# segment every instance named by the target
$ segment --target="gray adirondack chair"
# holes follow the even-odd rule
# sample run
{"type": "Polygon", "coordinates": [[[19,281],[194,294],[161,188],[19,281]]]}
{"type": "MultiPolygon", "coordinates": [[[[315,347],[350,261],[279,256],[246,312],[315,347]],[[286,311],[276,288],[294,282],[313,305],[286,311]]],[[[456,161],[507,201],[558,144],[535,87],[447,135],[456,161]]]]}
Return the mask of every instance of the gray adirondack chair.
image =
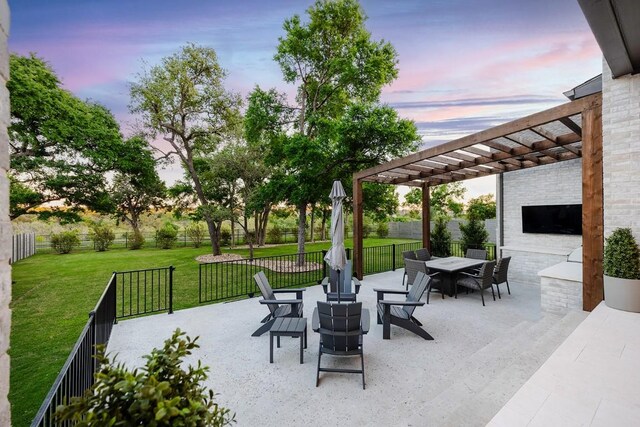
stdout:
{"type": "Polygon", "coordinates": [[[377,294],[377,318],[378,324],[383,324],[383,339],[390,339],[390,325],[395,325],[408,330],[420,336],[426,340],[433,340],[433,337],[422,328],[422,323],[413,316],[414,311],[417,306],[422,306],[426,303],[420,300],[424,293],[429,287],[431,277],[420,271],[416,274],[416,279],[410,291],[397,290],[393,289],[374,289],[377,294]],[[385,294],[390,294],[405,295],[405,300],[385,300],[385,294]]]}
{"type": "Polygon", "coordinates": [[[260,271],[253,277],[260,290],[263,298],[259,302],[266,305],[269,309],[270,313],[260,322],[264,324],[251,335],[256,337],[261,335],[270,330],[276,318],[283,317],[303,317],[303,305],[302,294],[306,289],[272,289],[264,272],[260,271]],[[287,300],[281,299],[276,299],[275,294],[283,294],[286,293],[296,293],[296,299],[291,299],[287,300]]]}
{"type": "Polygon", "coordinates": [[[352,261],[348,260],[343,270],[339,271],[329,268],[329,277],[324,278],[321,283],[324,292],[326,296],[326,302],[338,301],[337,287],[339,283],[340,287],[340,297],[341,301],[346,301],[355,302],[358,294],[360,291],[361,283],[352,273],[352,261]]]}

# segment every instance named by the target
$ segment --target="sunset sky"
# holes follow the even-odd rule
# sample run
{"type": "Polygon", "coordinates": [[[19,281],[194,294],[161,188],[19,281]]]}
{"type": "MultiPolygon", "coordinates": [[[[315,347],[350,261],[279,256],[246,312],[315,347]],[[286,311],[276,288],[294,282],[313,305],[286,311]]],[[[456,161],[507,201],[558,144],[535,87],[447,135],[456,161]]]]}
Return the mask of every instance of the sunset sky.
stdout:
{"type": "MultiPolygon", "coordinates": [[[[366,24],[374,39],[385,39],[393,44],[399,55],[399,78],[383,91],[382,101],[396,108],[401,116],[414,120],[427,146],[446,141],[565,102],[562,93],[601,72],[601,53],[575,0],[420,0],[402,1],[362,0],[361,4],[369,18],[366,24]]],[[[9,45],[10,51],[22,54],[35,52],[51,64],[67,88],[80,97],[98,101],[112,110],[126,135],[130,130],[128,85],[145,64],[153,65],[188,42],[209,46],[217,51],[220,63],[228,72],[227,87],[246,96],[255,85],[294,93],[293,89],[282,82],[281,72],[273,58],[284,20],[295,14],[303,16],[312,0],[169,1],[165,0],[94,1],[90,0],[10,0],[12,23],[9,45]]],[[[467,181],[470,196],[495,191],[493,177],[467,181]]],[[[180,175],[177,170],[163,171],[162,176],[171,181],[180,175]]]]}

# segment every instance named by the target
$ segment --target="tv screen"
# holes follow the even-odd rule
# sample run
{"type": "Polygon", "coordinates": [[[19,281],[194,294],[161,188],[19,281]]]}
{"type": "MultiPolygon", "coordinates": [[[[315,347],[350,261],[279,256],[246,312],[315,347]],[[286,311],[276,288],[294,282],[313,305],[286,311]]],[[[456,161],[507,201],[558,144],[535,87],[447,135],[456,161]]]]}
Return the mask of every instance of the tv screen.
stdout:
{"type": "Polygon", "coordinates": [[[522,217],[523,233],[565,234],[574,235],[582,235],[582,204],[574,204],[572,205],[554,205],[532,206],[522,206],[522,217]]]}

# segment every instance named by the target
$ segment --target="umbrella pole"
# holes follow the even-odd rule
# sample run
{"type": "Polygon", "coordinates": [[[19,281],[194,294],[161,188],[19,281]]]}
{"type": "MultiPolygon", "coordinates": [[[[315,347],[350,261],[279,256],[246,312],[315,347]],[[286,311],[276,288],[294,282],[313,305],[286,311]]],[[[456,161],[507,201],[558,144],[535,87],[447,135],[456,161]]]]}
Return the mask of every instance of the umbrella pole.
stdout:
{"type": "Polygon", "coordinates": [[[337,271],[338,281],[337,285],[338,299],[338,303],[341,303],[341,287],[340,274],[341,270],[338,269],[337,271]]]}

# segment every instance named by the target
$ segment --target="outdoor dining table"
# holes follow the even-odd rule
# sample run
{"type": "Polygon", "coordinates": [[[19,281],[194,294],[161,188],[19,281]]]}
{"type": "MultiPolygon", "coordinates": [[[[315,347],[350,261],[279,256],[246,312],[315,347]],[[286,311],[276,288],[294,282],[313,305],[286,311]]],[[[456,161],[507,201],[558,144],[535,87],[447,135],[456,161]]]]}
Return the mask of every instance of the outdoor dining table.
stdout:
{"type": "Polygon", "coordinates": [[[433,259],[425,262],[426,265],[430,272],[440,272],[440,279],[443,287],[443,291],[448,291],[449,296],[454,296],[456,278],[457,274],[462,271],[482,266],[487,261],[477,259],[458,257],[452,256],[450,257],[433,259]]]}

